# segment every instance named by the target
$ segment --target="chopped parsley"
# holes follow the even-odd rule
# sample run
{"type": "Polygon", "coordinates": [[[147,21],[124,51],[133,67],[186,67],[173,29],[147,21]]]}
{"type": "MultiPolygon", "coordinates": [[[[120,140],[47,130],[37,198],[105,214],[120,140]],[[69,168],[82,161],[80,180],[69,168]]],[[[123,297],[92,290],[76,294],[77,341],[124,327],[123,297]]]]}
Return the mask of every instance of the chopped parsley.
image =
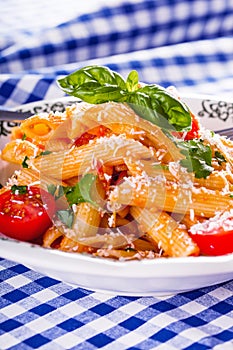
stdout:
{"type": "Polygon", "coordinates": [[[52,153],[52,151],[46,150],[41,152],[35,157],[37,158],[41,156],[43,156],[48,155],[52,153]]]}
{"type": "Polygon", "coordinates": [[[187,141],[178,142],[177,145],[181,150],[181,153],[185,155],[186,158],[181,160],[180,163],[183,167],[187,168],[188,172],[194,172],[196,178],[205,178],[211,174],[214,169],[211,165],[212,161],[212,154],[210,146],[204,144],[202,140],[189,140],[187,141]]]}
{"type": "Polygon", "coordinates": [[[22,163],[22,167],[24,168],[28,168],[29,167],[27,163],[27,160],[29,160],[28,156],[25,156],[25,157],[22,163]]]}
{"type": "Polygon", "coordinates": [[[125,250],[127,252],[136,252],[136,249],[135,249],[131,247],[126,247],[125,250]]]}
{"type": "Polygon", "coordinates": [[[14,194],[26,194],[27,192],[27,186],[21,186],[13,185],[11,188],[11,192],[14,194]]]}
{"type": "Polygon", "coordinates": [[[22,137],[22,140],[26,140],[27,137],[25,133],[24,133],[22,137]]]}
{"type": "Polygon", "coordinates": [[[215,151],[215,155],[214,155],[219,165],[221,165],[221,164],[226,162],[226,160],[224,156],[218,151],[215,151]]]}

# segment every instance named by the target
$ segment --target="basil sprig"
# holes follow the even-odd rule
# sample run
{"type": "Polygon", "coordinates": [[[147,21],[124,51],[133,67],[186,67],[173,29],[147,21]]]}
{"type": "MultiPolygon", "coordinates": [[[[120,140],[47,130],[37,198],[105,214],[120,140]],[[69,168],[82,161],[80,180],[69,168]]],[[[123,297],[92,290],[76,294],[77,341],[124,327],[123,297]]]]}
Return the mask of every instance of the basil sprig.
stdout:
{"type": "Polygon", "coordinates": [[[111,101],[128,103],[141,117],[165,129],[181,131],[189,131],[191,128],[191,116],[189,111],[185,104],[172,96],[167,90],[160,86],[155,84],[146,85],[140,86],[139,81],[138,73],[134,70],[130,72],[126,80],[119,74],[106,67],[100,66],[88,66],[74,72],[67,76],[58,80],[58,84],[61,89],[68,94],[76,97],[86,102],[93,104],[98,104],[111,101]]]}

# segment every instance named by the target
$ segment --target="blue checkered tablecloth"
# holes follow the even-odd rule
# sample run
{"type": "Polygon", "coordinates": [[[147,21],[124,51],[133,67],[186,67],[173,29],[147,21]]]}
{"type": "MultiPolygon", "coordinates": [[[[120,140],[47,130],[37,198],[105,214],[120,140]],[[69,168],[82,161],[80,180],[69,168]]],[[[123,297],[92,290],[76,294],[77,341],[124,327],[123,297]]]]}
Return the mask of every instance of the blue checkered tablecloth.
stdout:
{"type": "MultiPolygon", "coordinates": [[[[164,86],[175,85],[182,93],[198,93],[233,97],[233,0],[116,0],[100,1],[90,0],[83,3],[73,0],[60,1],[56,0],[34,2],[27,0],[6,0],[1,2],[0,43],[0,104],[9,107],[43,99],[51,99],[64,96],[63,92],[56,86],[56,78],[89,64],[97,64],[106,65],[126,76],[131,69],[138,70],[141,80],[150,83],[155,82],[164,86]]],[[[0,259],[0,349],[24,350],[31,349],[55,350],[66,349],[79,349],[90,350],[99,348],[115,350],[131,349],[198,350],[212,349],[219,350],[233,349],[233,281],[184,293],[175,296],[157,297],[126,297],[89,291],[71,286],[38,273],[12,261],[0,259]]]]}

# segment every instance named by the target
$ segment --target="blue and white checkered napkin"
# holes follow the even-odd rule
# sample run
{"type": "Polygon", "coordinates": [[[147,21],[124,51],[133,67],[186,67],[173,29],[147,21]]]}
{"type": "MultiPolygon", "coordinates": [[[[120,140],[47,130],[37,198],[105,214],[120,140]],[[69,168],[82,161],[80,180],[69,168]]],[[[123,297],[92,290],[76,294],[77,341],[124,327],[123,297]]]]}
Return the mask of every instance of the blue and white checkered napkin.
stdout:
{"type": "MultiPolygon", "coordinates": [[[[233,2],[213,0],[153,0],[98,1],[90,0],[84,4],[71,0],[62,1],[56,0],[37,2],[7,0],[1,3],[1,20],[3,24],[0,29],[0,104],[10,107],[42,99],[50,99],[63,96],[56,84],[57,77],[89,64],[97,64],[106,65],[126,76],[132,68],[138,70],[141,81],[160,84],[164,86],[176,85],[182,93],[199,93],[232,96],[233,88],[233,2]]],[[[26,267],[1,258],[0,263],[0,349],[24,350],[40,348],[44,350],[77,349],[91,350],[98,348],[117,350],[129,349],[200,350],[210,349],[221,350],[230,350],[233,346],[233,281],[177,295],[158,298],[152,297],[141,298],[102,294],[73,287],[30,270],[26,267]]]]}
{"type": "Polygon", "coordinates": [[[26,0],[17,1],[7,0],[1,4],[1,20],[3,24],[0,29],[0,65],[1,73],[11,73],[76,62],[81,62],[86,60],[168,45],[227,36],[233,36],[233,1],[203,0],[131,0],[119,1],[115,0],[99,1],[88,0],[89,6],[89,12],[82,13],[81,9],[86,10],[85,5],[73,0],[66,0],[65,5],[58,0],[34,2],[26,0]]]}
{"type": "Polygon", "coordinates": [[[0,260],[1,293],[0,306],[1,310],[0,339],[0,348],[13,350],[42,349],[50,350],[71,349],[77,349],[90,350],[99,348],[120,350],[127,349],[142,349],[146,350],[153,349],[176,350],[184,349],[189,350],[203,349],[228,350],[232,349],[233,332],[232,301],[233,286],[231,282],[178,295],[158,298],[152,297],[127,297],[96,293],[73,287],[34,272],[23,266],[6,260],[0,260]]]}

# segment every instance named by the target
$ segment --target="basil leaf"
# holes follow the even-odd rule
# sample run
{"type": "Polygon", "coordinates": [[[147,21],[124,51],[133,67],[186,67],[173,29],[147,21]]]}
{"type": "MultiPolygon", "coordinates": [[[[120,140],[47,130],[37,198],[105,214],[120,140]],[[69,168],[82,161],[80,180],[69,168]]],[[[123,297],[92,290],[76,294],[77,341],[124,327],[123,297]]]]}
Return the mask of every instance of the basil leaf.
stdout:
{"type": "MultiPolygon", "coordinates": [[[[178,100],[168,93],[168,91],[160,86],[155,84],[150,84],[152,85],[148,85],[141,87],[137,91],[145,94],[150,97],[152,104],[152,109],[157,112],[157,118],[160,116],[168,120],[169,124],[174,127],[178,131],[189,131],[191,127],[191,115],[188,109],[185,104],[178,100]]],[[[162,121],[162,125],[156,124],[163,127],[164,121],[162,121]]]]}
{"type": "Polygon", "coordinates": [[[132,92],[137,90],[138,88],[139,81],[138,72],[136,70],[132,70],[129,74],[126,81],[126,86],[128,91],[132,91],[132,92]]]}
{"type": "Polygon", "coordinates": [[[57,212],[57,216],[59,220],[63,223],[69,228],[71,228],[73,224],[74,216],[74,214],[72,210],[60,210],[58,211],[57,212]]]}
{"type": "Polygon", "coordinates": [[[68,202],[70,205],[74,204],[78,204],[84,202],[88,202],[96,206],[96,204],[91,198],[91,190],[92,186],[96,180],[97,176],[92,174],[87,174],[74,186],[63,187],[63,190],[68,202]]]}
{"type": "Polygon", "coordinates": [[[26,194],[27,192],[27,186],[21,186],[13,185],[11,188],[11,192],[15,194],[26,194]]]}
{"type": "Polygon", "coordinates": [[[89,82],[83,84],[73,92],[74,96],[79,98],[86,102],[90,103],[91,104],[97,104],[112,101],[124,101],[124,91],[120,88],[116,86],[102,86],[99,84],[95,82],[89,82]]]}
{"type": "Polygon", "coordinates": [[[174,129],[178,131],[189,131],[191,128],[191,115],[187,107],[179,100],[175,98],[165,89],[155,84],[147,85],[140,87],[138,82],[139,80],[137,72],[133,70],[129,74],[126,81],[117,73],[106,67],[98,66],[87,66],[57,81],[60,88],[66,93],[77,97],[88,103],[95,104],[103,103],[111,101],[128,103],[141,117],[165,129],[174,129]]]}
{"type": "Polygon", "coordinates": [[[186,168],[187,168],[188,172],[194,172],[196,178],[205,178],[210,175],[210,173],[215,169],[211,166],[212,158],[212,152],[210,146],[204,144],[202,140],[190,140],[188,141],[178,142],[177,145],[181,150],[181,153],[185,155],[187,159],[181,159],[180,164],[186,168]]]}
{"type": "Polygon", "coordinates": [[[126,84],[123,78],[117,73],[113,71],[106,67],[100,66],[87,66],[69,75],[64,78],[58,80],[58,84],[60,88],[69,94],[79,97],[78,94],[77,89],[83,85],[87,83],[95,83],[96,87],[105,86],[110,86],[126,90],[126,84]]]}
{"type": "Polygon", "coordinates": [[[168,129],[175,128],[171,126],[166,118],[164,118],[163,113],[159,105],[156,101],[153,101],[154,106],[152,106],[152,101],[149,96],[146,95],[138,91],[134,93],[127,96],[127,102],[130,106],[138,115],[156,125],[162,127],[160,128],[168,129]],[[156,103],[157,105],[155,109],[155,107],[156,103]]]}

